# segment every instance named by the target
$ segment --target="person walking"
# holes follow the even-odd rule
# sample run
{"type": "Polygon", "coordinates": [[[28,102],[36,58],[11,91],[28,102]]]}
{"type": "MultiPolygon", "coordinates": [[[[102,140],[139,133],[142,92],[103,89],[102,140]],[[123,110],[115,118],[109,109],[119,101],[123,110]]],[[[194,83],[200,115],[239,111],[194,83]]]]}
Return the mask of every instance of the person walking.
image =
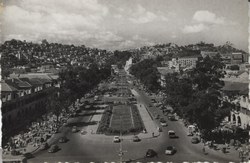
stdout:
{"type": "Polygon", "coordinates": [[[152,137],[154,137],[154,131],[152,134],[152,137]]]}
{"type": "Polygon", "coordinates": [[[205,147],[204,145],[202,150],[204,154],[206,153],[205,148],[205,147]]]}

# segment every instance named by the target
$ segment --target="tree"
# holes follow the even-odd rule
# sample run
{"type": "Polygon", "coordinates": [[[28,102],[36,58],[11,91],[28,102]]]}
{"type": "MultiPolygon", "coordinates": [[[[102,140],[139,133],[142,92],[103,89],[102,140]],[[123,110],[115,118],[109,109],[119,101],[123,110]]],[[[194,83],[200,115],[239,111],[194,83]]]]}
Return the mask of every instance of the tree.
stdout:
{"type": "Polygon", "coordinates": [[[217,127],[224,118],[229,115],[231,107],[227,102],[222,102],[222,96],[220,90],[224,83],[220,80],[224,75],[222,69],[224,65],[220,61],[220,59],[217,55],[215,58],[211,58],[207,57],[202,60],[198,61],[196,68],[188,72],[184,72],[183,74],[171,74],[166,77],[166,86],[164,90],[167,95],[166,102],[174,107],[175,112],[184,118],[191,123],[196,123],[200,129],[207,131],[211,130],[217,127]]]}
{"type": "Polygon", "coordinates": [[[130,73],[135,76],[139,79],[140,79],[143,84],[150,90],[154,92],[156,92],[160,87],[159,79],[159,75],[158,71],[156,67],[157,67],[157,62],[152,59],[146,59],[142,61],[136,64],[135,65],[134,63],[130,69],[130,73]]]}
{"type": "Polygon", "coordinates": [[[58,126],[59,117],[62,111],[61,103],[60,103],[58,94],[56,93],[50,96],[52,97],[48,98],[47,107],[47,109],[48,109],[55,115],[57,120],[56,121],[56,125],[58,126]]]}

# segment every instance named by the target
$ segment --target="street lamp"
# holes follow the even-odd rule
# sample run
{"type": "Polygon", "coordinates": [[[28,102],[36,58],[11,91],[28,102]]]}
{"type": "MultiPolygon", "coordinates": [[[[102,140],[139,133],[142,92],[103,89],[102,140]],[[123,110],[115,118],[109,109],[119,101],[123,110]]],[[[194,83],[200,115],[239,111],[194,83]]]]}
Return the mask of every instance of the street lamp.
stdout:
{"type": "Polygon", "coordinates": [[[118,155],[120,158],[120,163],[122,163],[124,152],[128,152],[127,151],[123,151],[122,146],[122,131],[121,133],[122,127],[122,116],[120,116],[120,141],[121,139],[120,143],[120,147],[118,155]]]}

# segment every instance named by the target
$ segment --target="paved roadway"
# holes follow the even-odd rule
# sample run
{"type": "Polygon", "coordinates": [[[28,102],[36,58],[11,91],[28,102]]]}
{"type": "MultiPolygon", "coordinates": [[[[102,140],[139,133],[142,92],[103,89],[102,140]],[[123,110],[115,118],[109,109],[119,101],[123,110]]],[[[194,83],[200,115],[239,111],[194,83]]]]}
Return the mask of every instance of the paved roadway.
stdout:
{"type": "MultiPolygon", "coordinates": [[[[227,162],[231,161],[238,162],[239,160],[237,156],[229,153],[223,154],[219,151],[208,150],[208,154],[204,155],[202,151],[202,144],[197,144],[195,145],[190,142],[190,137],[186,136],[186,129],[181,122],[177,121],[168,121],[168,126],[163,128],[163,131],[159,137],[153,138],[144,139],[140,142],[133,142],[130,140],[124,140],[122,144],[123,144],[123,148],[126,152],[123,156],[123,160],[127,160],[131,159],[137,161],[143,162],[154,161],[164,161],[162,162],[170,161],[177,162],[190,161],[208,161],[227,162]],[[172,145],[176,147],[177,153],[172,156],[168,156],[164,154],[165,149],[167,145],[172,145]],[[153,149],[158,152],[158,157],[150,158],[144,158],[146,152],[149,148],[153,149]],[[169,139],[167,133],[170,129],[174,130],[180,138],[173,139],[169,139]]],[[[42,163],[46,162],[50,163],[55,162],[92,162],[102,162],[106,161],[109,162],[113,161],[117,162],[121,159],[119,158],[118,153],[120,147],[120,143],[112,143],[112,136],[101,139],[87,139],[79,133],[71,133],[71,127],[65,127],[62,134],[66,135],[69,139],[68,143],[58,143],[61,150],[55,153],[49,153],[46,151],[41,151],[35,154],[35,158],[28,160],[28,162],[33,163],[42,163]]],[[[84,128],[85,128],[92,123],[87,123],[92,116],[88,111],[82,113],[82,115],[71,120],[78,124],[84,128]]],[[[142,91],[136,90],[139,94],[138,98],[138,102],[142,103],[147,106],[150,102],[150,101],[146,94],[142,91]]],[[[164,117],[159,109],[153,107],[149,108],[152,113],[156,111],[162,117],[164,117]]]]}
{"type": "MultiPolygon", "coordinates": [[[[161,145],[159,144],[158,152],[160,153],[159,158],[156,158],[150,159],[155,161],[160,160],[164,160],[165,162],[166,156],[162,155],[160,154],[165,153],[164,152],[166,145],[170,145],[175,146],[177,150],[176,154],[172,156],[168,156],[168,158],[166,161],[182,162],[187,161],[207,161],[211,162],[215,161],[220,162],[230,162],[228,161],[238,162],[239,158],[237,157],[237,153],[232,154],[230,153],[224,154],[220,151],[211,150],[206,147],[207,155],[204,155],[202,151],[203,146],[201,143],[197,144],[192,144],[191,141],[191,137],[187,137],[187,130],[180,121],[168,121],[168,126],[163,128],[163,131],[161,136],[163,137],[163,142],[161,145]],[[169,139],[167,133],[168,130],[174,130],[179,138],[175,139],[169,139]]],[[[150,104],[150,99],[143,91],[137,90],[138,93],[139,91],[140,96],[139,100],[146,105],[150,104]]],[[[167,121],[167,117],[162,114],[162,113],[159,108],[153,107],[148,107],[148,108],[154,115],[154,111],[162,117],[164,117],[167,121]]]]}

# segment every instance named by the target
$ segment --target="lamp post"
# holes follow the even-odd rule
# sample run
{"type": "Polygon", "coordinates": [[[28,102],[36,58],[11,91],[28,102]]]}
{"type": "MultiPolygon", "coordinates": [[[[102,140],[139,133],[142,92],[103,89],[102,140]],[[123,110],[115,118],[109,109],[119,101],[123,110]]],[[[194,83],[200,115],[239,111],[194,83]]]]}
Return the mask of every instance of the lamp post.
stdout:
{"type": "Polygon", "coordinates": [[[120,163],[122,163],[124,152],[128,152],[127,151],[123,151],[122,146],[122,140],[123,142],[122,135],[122,131],[121,133],[122,127],[122,116],[120,116],[120,127],[121,125],[120,130],[120,147],[118,155],[120,158],[120,163]]]}

